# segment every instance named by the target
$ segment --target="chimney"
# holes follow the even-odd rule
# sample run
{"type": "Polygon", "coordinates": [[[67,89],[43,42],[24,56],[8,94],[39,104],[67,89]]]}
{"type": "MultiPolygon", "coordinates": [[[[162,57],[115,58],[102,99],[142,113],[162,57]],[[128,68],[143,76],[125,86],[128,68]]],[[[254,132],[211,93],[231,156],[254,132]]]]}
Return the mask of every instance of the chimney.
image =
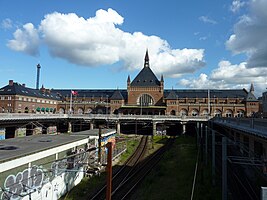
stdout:
{"type": "Polygon", "coordinates": [[[9,86],[13,86],[13,80],[9,80],[9,86]]]}
{"type": "Polygon", "coordinates": [[[25,83],[23,83],[22,86],[25,87],[26,87],[25,83]]]}
{"type": "Polygon", "coordinates": [[[36,87],[37,91],[39,89],[39,85],[40,73],[40,69],[41,67],[39,63],[37,66],[37,74],[36,87]]]}

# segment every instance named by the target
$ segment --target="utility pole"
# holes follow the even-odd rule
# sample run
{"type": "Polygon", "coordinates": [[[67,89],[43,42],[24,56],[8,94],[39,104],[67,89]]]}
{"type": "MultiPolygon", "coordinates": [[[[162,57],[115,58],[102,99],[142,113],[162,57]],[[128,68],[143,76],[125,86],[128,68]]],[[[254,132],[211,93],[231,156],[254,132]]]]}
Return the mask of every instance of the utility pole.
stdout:
{"type": "Polygon", "coordinates": [[[209,127],[205,126],[205,163],[206,167],[208,163],[208,128],[209,127]]]}
{"type": "Polygon", "coordinates": [[[214,187],[216,183],[215,182],[215,132],[216,131],[212,130],[212,184],[214,187]]]}
{"type": "Polygon", "coordinates": [[[222,200],[227,200],[227,139],[228,138],[224,137],[222,139],[222,200]]]}
{"type": "Polygon", "coordinates": [[[111,200],[112,186],[112,143],[110,142],[108,142],[106,146],[108,150],[107,164],[106,168],[107,176],[107,183],[106,196],[106,200],[111,200]]]}
{"type": "Polygon", "coordinates": [[[99,126],[99,133],[98,137],[99,135],[98,142],[98,162],[101,163],[101,141],[102,135],[101,137],[102,133],[102,128],[103,127],[99,126]]]}

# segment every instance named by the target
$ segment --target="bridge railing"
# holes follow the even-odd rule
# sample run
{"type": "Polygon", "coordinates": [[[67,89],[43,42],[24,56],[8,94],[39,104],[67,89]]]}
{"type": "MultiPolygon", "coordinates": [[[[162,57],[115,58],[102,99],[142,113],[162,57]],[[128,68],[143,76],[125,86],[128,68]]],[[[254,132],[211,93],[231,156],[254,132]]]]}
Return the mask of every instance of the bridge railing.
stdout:
{"type": "Polygon", "coordinates": [[[45,114],[25,113],[0,113],[0,120],[19,119],[42,119],[61,118],[61,119],[66,118],[70,118],[91,119],[104,119],[109,120],[107,119],[114,120],[126,119],[137,120],[172,120],[191,121],[189,120],[197,121],[195,120],[207,121],[209,118],[206,116],[184,116],[164,115],[136,115],[108,114],[45,114]]]}
{"type": "Polygon", "coordinates": [[[248,129],[252,129],[260,131],[266,132],[267,135],[267,119],[257,118],[214,118],[213,121],[221,123],[232,125],[239,127],[247,128],[248,129]]]}
{"type": "Polygon", "coordinates": [[[0,113],[0,120],[3,119],[1,120],[8,119],[39,119],[56,118],[68,118],[68,115],[66,114],[42,114],[26,113],[0,113]]]}

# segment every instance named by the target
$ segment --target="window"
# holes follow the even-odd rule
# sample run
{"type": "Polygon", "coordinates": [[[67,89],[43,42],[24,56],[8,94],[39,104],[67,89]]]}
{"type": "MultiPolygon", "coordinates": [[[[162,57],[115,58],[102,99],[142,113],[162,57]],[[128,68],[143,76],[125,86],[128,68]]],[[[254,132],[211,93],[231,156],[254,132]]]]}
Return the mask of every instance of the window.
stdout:
{"type": "Polygon", "coordinates": [[[5,96],[1,96],[1,100],[5,100],[5,96]]]}
{"type": "Polygon", "coordinates": [[[12,99],[11,96],[8,96],[8,100],[11,100],[12,99]]]}

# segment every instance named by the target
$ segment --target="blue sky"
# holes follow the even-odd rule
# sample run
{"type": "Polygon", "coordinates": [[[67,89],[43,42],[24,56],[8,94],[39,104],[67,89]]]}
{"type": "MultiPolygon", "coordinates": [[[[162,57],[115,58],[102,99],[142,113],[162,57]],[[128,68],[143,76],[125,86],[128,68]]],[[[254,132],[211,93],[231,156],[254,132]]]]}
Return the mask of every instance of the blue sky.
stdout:
{"type": "Polygon", "coordinates": [[[265,11],[267,7],[267,0],[215,0],[204,0],[200,1],[186,0],[177,1],[173,0],[157,1],[148,0],[144,1],[98,0],[55,0],[40,1],[34,0],[0,0],[0,87],[6,85],[10,79],[34,88],[36,81],[36,64],[41,63],[41,73],[40,84],[44,84],[45,88],[74,88],[125,89],[128,74],[133,79],[142,67],[146,49],[148,48],[151,68],[159,78],[162,73],[165,79],[165,88],[212,88],[216,89],[229,88],[248,89],[251,82],[255,85],[256,94],[259,96],[266,89],[267,65],[267,15],[265,11]]]}

